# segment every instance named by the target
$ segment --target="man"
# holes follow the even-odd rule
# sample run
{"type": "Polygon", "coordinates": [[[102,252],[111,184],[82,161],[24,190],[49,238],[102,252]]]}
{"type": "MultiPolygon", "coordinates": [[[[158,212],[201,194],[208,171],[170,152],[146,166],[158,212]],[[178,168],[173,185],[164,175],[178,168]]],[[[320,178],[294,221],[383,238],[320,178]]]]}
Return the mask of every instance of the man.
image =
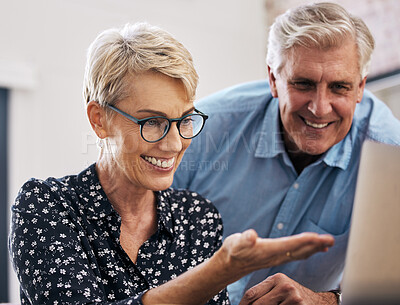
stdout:
{"type": "Polygon", "coordinates": [[[297,8],[278,17],[270,30],[267,58],[269,86],[266,81],[253,82],[226,89],[200,101],[196,106],[210,117],[200,137],[196,138],[186,153],[175,177],[174,186],[192,189],[213,201],[221,213],[225,229],[224,236],[253,227],[261,237],[280,237],[308,231],[335,235],[335,245],[329,252],[315,255],[309,259],[255,272],[230,286],[229,290],[232,303],[237,304],[245,291],[255,285],[245,296],[249,302],[258,299],[266,304],[280,304],[284,301],[291,304],[337,304],[338,295],[329,291],[339,287],[343,268],[362,144],[367,139],[400,146],[400,123],[385,105],[364,89],[374,41],[367,27],[359,18],[349,15],[341,6],[331,3],[318,3],[297,8]]]}

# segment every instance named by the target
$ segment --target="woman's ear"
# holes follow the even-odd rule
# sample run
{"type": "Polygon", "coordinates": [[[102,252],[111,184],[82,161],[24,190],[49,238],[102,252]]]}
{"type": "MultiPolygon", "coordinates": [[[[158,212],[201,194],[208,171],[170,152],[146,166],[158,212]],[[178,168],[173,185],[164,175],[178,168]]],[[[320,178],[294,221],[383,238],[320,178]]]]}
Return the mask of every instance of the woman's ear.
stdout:
{"type": "Polygon", "coordinates": [[[108,134],[107,132],[106,115],[105,111],[103,107],[101,107],[99,103],[95,101],[90,101],[87,105],[87,115],[92,128],[96,134],[100,139],[102,139],[106,138],[108,134]]]}
{"type": "Polygon", "coordinates": [[[269,81],[271,93],[274,98],[277,98],[278,96],[278,94],[276,84],[276,78],[274,73],[270,66],[267,66],[268,71],[269,81]]]}

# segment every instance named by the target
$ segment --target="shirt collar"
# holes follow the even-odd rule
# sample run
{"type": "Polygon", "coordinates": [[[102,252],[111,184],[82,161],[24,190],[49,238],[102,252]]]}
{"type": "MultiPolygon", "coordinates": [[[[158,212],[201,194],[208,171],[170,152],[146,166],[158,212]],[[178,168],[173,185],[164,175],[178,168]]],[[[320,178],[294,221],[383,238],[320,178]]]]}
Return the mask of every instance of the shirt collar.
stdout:
{"type": "Polygon", "coordinates": [[[327,151],[324,156],[322,160],[327,165],[333,167],[338,167],[344,170],[346,170],[350,162],[352,153],[353,141],[352,132],[353,126],[343,140],[336,144],[327,151]]]}
{"type": "MultiPolygon", "coordinates": [[[[112,206],[100,183],[94,163],[89,167],[78,175],[78,184],[80,188],[79,196],[84,203],[86,210],[86,214],[88,219],[98,220],[106,217],[112,214],[119,216],[118,214],[112,206]]],[[[157,205],[158,225],[159,230],[164,229],[170,234],[173,235],[173,229],[171,209],[171,194],[169,189],[168,190],[155,192],[157,205]]]]}
{"type": "Polygon", "coordinates": [[[157,204],[158,224],[159,230],[163,229],[166,230],[172,237],[174,234],[172,217],[171,208],[172,200],[171,193],[171,189],[167,189],[167,190],[155,192],[157,199],[157,204]]]}
{"type": "Polygon", "coordinates": [[[79,190],[79,196],[83,203],[86,210],[86,215],[88,219],[98,220],[107,216],[115,212],[104,191],[100,183],[95,167],[95,163],[94,163],[78,175],[77,179],[79,190]]]}
{"type": "MultiPolygon", "coordinates": [[[[286,154],[279,118],[280,117],[279,110],[279,104],[278,99],[270,97],[270,101],[266,109],[265,114],[260,131],[258,142],[255,152],[255,157],[262,158],[272,158],[280,154],[286,154]]],[[[329,149],[319,160],[332,167],[338,167],[344,170],[346,169],[350,161],[351,157],[353,143],[352,132],[352,128],[344,139],[329,149]]]]}

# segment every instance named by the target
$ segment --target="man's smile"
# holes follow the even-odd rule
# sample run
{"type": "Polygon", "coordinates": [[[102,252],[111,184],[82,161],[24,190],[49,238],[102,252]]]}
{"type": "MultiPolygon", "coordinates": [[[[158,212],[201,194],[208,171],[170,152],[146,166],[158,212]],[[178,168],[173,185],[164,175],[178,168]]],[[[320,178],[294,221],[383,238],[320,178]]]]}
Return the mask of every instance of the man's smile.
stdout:
{"type": "Polygon", "coordinates": [[[318,123],[312,122],[308,120],[303,118],[303,120],[307,126],[309,126],[317,129],[321,129],[326,127],[331,123],[327,122],[329,123],[318,123]]]}

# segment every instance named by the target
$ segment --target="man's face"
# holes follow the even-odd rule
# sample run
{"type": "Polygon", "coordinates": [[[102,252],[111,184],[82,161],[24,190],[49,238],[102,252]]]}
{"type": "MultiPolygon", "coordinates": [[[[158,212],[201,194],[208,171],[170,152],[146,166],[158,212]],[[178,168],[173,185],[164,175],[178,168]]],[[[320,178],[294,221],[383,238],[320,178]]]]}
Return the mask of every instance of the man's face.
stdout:
{"type": "Polygon", "coordinates": [[[351,126],[356,104],[361,101],[366,79],[361,80],[358,63],[358,56],[355,43],[350,39],[345,41],[340,47],[323,50],[319,49],[309,49],[302,47],[296,47],[289,52],[287,59],[280,73],[275,75],[268,66],[272,95],[279,98],[279,104],[281,120],[283,127],[285,145],[289,153],[298,154],[318,155],[324,153],[331,147],[342,140],[348,132],[351,126]]]}

